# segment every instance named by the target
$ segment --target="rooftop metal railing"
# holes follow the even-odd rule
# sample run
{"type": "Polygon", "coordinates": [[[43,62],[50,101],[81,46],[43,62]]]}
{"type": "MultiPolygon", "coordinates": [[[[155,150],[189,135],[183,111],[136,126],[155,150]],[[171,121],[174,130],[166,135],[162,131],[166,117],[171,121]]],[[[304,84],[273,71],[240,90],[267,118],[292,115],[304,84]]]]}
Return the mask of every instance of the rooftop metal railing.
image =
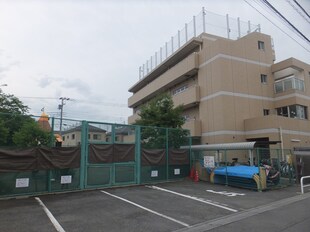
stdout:
{"type": "Polygon", "coordinates": [[[184,28],[178,31],[176,35],[172,36],[171,39],[167,42],[146,61],[143,65],[139,67],[139,80],[144,78],[158,66],[167,59],[181,47],[187,42],[193,38],[198,36],[203,33],[206,33],[230,39],[236,39],[240,38],[245,35],[255,31],[260,31],[260,25],[255,25],[250,23],[250,21],[246,22],[240,20],[239,17],[237,19],[229,17],[229,15],[224,16],[209,12],[202,8],[202,10],[197,16],[193,16],[193,18],[190,22],[185,24],[184,28]]]}

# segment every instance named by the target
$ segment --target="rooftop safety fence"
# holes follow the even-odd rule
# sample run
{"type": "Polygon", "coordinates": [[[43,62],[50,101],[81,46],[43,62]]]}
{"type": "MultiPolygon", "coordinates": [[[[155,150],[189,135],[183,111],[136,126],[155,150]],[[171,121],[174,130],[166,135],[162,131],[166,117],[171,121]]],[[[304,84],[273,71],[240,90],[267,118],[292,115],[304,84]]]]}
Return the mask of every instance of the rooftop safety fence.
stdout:
{"type": "Polygon", "coordinates": [[[181,47],[193,38],[198,36],[203,33],[206,33],[230,39],[237,39],[242,37],[252,32],[256,31],[260,32],[260,25],[251,24],[250,20],[247,22],[239,20],[239,16],[237,19],[231,17],[227,14],[226,16],[220,15],[207,11],[203,8],[201,12],[197,16],[193,16],[193,18],[190,22],[185,24],[184,28],[180,30],[168,41],[155,52],[143,65],[139,67],[139,80],[143,79],[146,76],[150,73],[158,66],[166,60],[172,55],[181,47]]]}

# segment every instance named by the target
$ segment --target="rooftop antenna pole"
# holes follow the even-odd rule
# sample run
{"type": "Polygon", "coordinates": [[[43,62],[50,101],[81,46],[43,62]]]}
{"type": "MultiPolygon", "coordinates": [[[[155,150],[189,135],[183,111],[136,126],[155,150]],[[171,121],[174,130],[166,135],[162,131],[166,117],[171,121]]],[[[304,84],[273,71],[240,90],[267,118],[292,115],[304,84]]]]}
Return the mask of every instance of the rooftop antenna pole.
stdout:
{"type": "Polygon", "coordinates": [[[68,100],[70,100],[70,98],[64,97],[60,97],[59,100],[61,100],[61,104],[59,106],[58,104],[58,109],[62,110],[61,111],[60,120],[60,135],[62,135],[62,128],[63,112],[63,106],[65,105],[65,101],[68,100]]]}

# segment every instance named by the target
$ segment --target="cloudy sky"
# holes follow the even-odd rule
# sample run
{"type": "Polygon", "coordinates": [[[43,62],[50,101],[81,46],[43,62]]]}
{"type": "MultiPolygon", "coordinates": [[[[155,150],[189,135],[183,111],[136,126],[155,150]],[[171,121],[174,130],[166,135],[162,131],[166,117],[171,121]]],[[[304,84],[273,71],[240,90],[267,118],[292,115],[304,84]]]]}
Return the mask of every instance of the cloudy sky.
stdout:
{"type": "MultiPolygon", "coordinates": [[[[236,18],[256,24],[260,24],[263,33],[270,34],[274,40],[277,62],[292,56],[310,64],[310,44],[296,35],[283,24],[256,0],[148,0],[0,0],[0,85],[7,84],[8,86],[0,87],[6,93],[15,95],[31,108],[29,114],[40,115],[43,107],[49,115],[59,117],[60,96],[70,98],[64,107],[64,117],[69,118],[121,123],[125,123],[132,110],[127,108],[127,98],[132,95],[127,90],[139,80],[139,67],[164,44],[190,21],[194,15],[198,15],[204,7],[207,11],[236,18]],[[256,11],[258,10],[294,39],[289,37],[256,11]],[[252,8],[249,4],[257,9],[252,8]]],[[[306,36],[310,39],[310,19],[294,4],[293,0],[268,0],[306,36]]],[[[310,0],[297,0],[309,14],[310,12],[310,0]]]]}

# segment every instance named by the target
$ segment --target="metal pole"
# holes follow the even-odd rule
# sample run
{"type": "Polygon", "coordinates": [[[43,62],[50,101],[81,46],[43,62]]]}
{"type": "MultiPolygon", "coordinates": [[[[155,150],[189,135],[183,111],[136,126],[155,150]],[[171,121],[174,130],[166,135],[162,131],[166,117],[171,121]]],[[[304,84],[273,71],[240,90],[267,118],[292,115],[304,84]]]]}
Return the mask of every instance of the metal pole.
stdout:
{"type": "Polygon", "coordinates": [[[87,170],[86,172],[88,162],[87,158],[88,150],[88,124],[86,121],[82,121],[81,136],[81,148],[80,167],[80,190],[85,189],[85,187],[87,184],[87,170]]]}
{"type": "Polygon", "coordinates": [[[185,42],[189,41],[188,40],[187,28],[187,24],[185,24],[185,42]]]}
{"type": "Polygon", "coordinates": [[[168,137],[169,135],[168,128],[165,129],[166,139],[166,180],[169,180],[169,148],[168,137]]]}
{"type": "Polygon", "coordinates": [[[136,182],[137,184],[141,184],[141,128],[140,126],[136,126],[135,128],[136,140],[135,142],[136,148],[135,162],[136,168],[136,182]]]}
{"type": "Polygon", "coordinates": [[[139,68],[139,80],[141,80],[141,65],[139,68]]]}
{"type": "Polygon", "coordinates": [[[197,17],[193,16],[193,27],[194,33],[194,37],[196,37],[196,18],[197,17]]]}
{"type": "Polygon", "coordinates": [[[205,33],[206,32],[205,19],[205,10],[203,6],[202,10],[202,14],[203,26],[203,32],[205,33]]]}
{"type": "Polygon", "coordinates": [[[151,65],[150,69],[152,72],[153,66],[153,57],[151,56],[150,62],[151,60],[150,64],[151,62],[150,66],[151,65]]]}
{"type": "Polygon", "coordinates": [[[180,48],[180,30],[178,30],[178,48],[180,48]]]}
{"type": "Polygon", "coordinates": [[[279,134],[281,143],[280,144],[281,148],[281,152],[282,160],[283,162],[285,160],[284,153],[284,144],[282,131],[282,127],[280,127],[279,130],[279,134]]]}
{"type": "Polygon", "coordinates": [[[171,51],[173,54],[174,50],[173,37],[171,37],[171,51]]]}
{"type": "Polygon", "coordinates": [[[237,20],[238,26],[238,34],[239,38],[238,36],[239,39],[241,37],[240,24],[240,19],[238,16],[237,20]]]}
{"type": "Polygon", "coordinates": [[[227,13],[226,15],[227,29],[227,34],[228,40],[230,38],[230,34],[229,21],[229,17],[227,13]]]}
{"type": "Polygon", "coordinates": [[[248,35],[251,31],[251,24],[249,20],[248,23],[248,35]]]}

